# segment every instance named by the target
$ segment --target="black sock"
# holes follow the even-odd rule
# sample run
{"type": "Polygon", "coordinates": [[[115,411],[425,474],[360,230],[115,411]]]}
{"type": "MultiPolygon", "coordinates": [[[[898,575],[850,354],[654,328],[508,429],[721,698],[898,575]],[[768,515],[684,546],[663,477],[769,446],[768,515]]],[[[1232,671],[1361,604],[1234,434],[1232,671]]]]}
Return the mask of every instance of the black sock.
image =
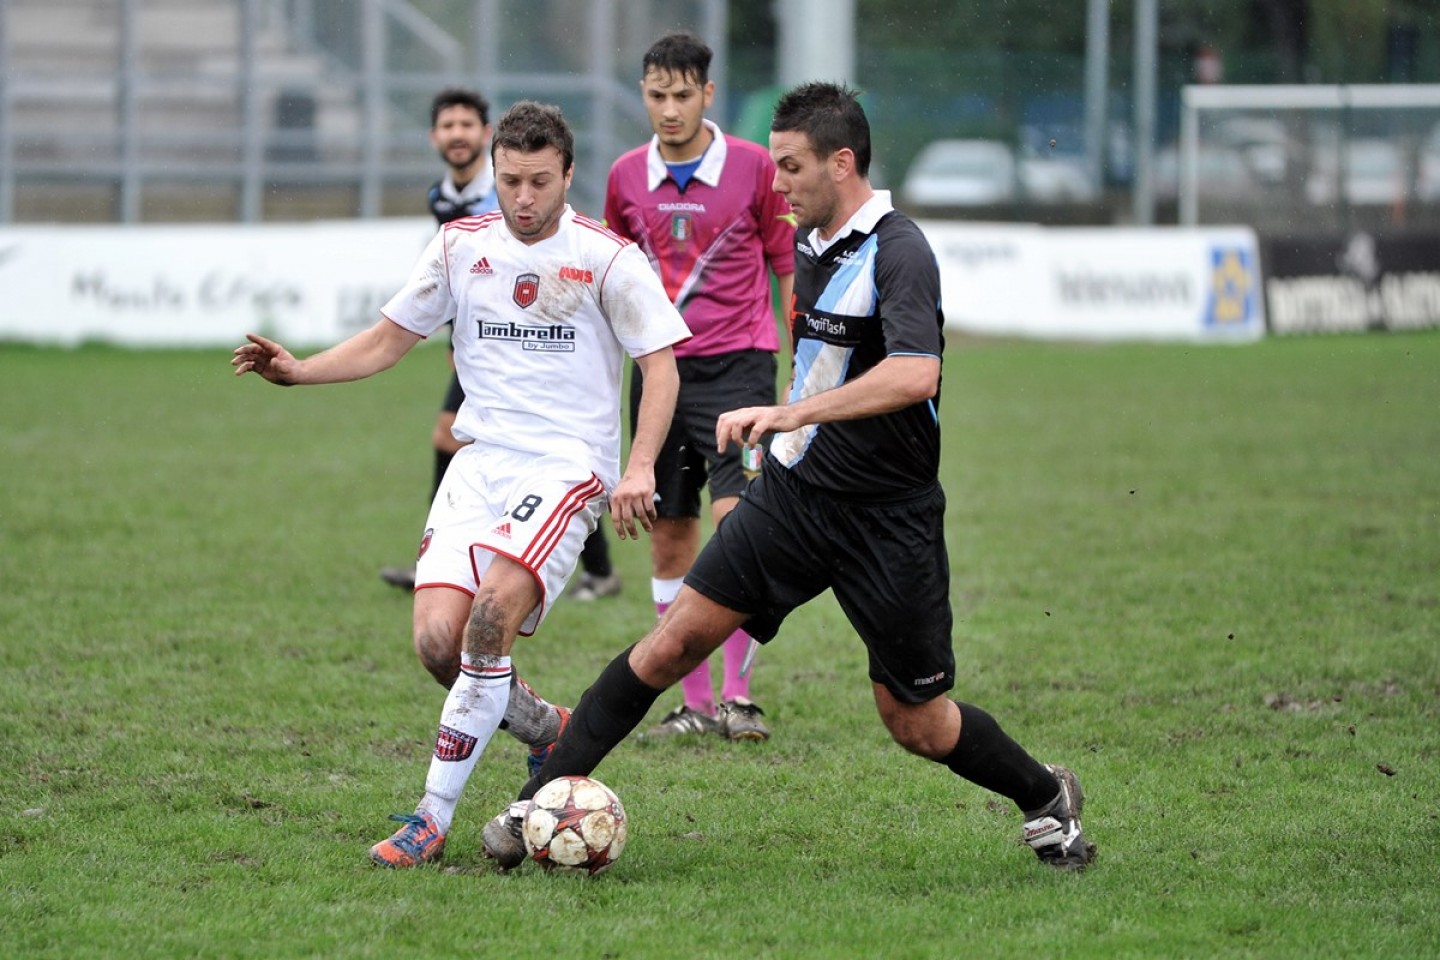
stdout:
{"type": "MultiPolygon", "coordinates": [[[[581,564],[583,571],[597,578],[609,577],[612,572],[612,566],[609,554],[608,539],[605,535],[603,526],[597,526],[584,543],[581,556],[581,564]]],[[[609,522],[607,517],[602,517],[601,523],[609,522]]]]}
{"type": "Polygon", "coordinates": [[[437,494],[448,467],[453,459],[453,453],[436,448],[434,452],[435,460],[432,493],[431,498],[432,503],[437,494]]]}
{"type": "Polygon", "coordinates": [[[580,699],[565,730],[553,746],[550,755],[539,772],[530,778],[520,792],[518,799],[529,800],[545,784],[561,776],[590,774],[606,755],[638,725],[664,689],[652,688],[639,679],[627,662],[631,648],[627,648],[610,663],[580,699]]]}
{"type": "Polygon", "coordinates": [[[1023,811],[1030,812],[1043,808],[1058,794],[1059,786],[1054,776],[1003,731],[991,715],[977,707],[957,701],[962,721],[960,739],[951,754],[940,761],[956,774],[986,789],[1011,799],[1023,811]]]}

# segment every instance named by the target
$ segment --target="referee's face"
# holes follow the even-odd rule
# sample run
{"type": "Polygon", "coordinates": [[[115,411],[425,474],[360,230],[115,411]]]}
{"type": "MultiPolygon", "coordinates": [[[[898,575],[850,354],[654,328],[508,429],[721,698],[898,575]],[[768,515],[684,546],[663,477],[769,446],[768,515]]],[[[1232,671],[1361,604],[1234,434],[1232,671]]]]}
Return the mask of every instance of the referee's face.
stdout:
{"type": "Polygon", "coordinates": [[[659,150],[663,159],[672,163],[698,159],[711,140],[702,122],[704,114],[713,101],[714,82],[701,83],[691,76],[653,67],[646,72],[641,84],[642,95],[652,128],[659,140],[659,150]]]}
{"type": "Polygon", "coordinates": [[[797,228],[820,229],[823,237],[840,224],[832,223],[839,208],[839,193],[828,158],[819,157],[806,134],[796,131],[772,131],[770,135],[770,154],[777,167],[772,188],[786,198],[796,219],[797,228]]]}
{"type": "Polygon", "coordinates": [[[573,170],[564,170],[562,153],[552,145],[533,152],[524,152],[499,146],[494,153],[497,200],[506,223],[513,235],[524,243],[531,244],[547,239],[558,231],[559,220],[564,211],[567,190],[573,170]]]}

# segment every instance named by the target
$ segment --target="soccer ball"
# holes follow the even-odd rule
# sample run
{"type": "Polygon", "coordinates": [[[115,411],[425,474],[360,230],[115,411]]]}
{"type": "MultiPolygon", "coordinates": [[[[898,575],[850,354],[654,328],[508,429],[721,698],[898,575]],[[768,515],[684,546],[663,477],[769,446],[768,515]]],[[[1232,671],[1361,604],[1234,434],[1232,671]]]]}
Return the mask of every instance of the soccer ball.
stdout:
{"type": "Polygon", "coordinates": [[[594,875],[604,871],[620,857],[627,839],[627,817],[619,798],[600,781],[580,776],[565,776],[551,781],[536,793],[523,821],[522,830],[526,850],[530,857],[547,870],[594,875]]]}

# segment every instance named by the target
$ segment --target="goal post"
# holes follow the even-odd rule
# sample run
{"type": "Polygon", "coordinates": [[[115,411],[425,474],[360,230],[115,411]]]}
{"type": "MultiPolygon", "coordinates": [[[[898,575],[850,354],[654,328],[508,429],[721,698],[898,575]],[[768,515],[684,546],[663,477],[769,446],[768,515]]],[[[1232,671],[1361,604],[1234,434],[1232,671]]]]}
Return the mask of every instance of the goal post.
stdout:
{"type": "Polygon", "coordinates": [[[1440,85],[1188,85],[1182,89],[1179,141],[1172,172],[1179,221],[1183,226],[1200,223],[1203,203],[1253,223],[1257,218],[1293,228],[1342,226],[1358,211],[1400,220],[1440,220],[1440,85]]]}

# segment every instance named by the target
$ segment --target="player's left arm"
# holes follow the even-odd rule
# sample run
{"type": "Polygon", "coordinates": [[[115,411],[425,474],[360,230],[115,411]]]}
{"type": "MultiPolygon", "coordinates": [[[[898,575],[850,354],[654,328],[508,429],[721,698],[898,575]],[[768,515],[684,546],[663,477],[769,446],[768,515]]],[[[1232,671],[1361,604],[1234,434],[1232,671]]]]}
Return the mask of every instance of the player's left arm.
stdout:
{"type": "Polygon", "coordinates": [[[638,537],[637,522],[648,532],[652,529],[655,516],[655,460],[669,429],[679,391],[679,377],[672,346],[634,358],[645,385],[637,415],[637,423],[623,475],[610,496],[610,508],[617,535],[622,539],[638,537]]]}
{"type": "Polygon", "coordinates": [[[810,424],[866,418],[890,413],[933,398],[939,390],[942,343],[939,330],[939,276],[934,254],[916,227],[909,231],[892,234],[881,244],[874,268],[879,312],[885,335],[887,356],[864,374],[835,388],[779,406],[753,407],[727,412],[717,420],[717,447],[722,453],[730,442],[756,444],[766,432],[787,432],[810,424]]]}
{"type": "Polygon", "coordinates": [[[716,431],[717,449],[723,453],[729,443],[758,444],[765,434],[791,431],[810,424],[867,418],[900,410],[933,397],[938,389],[941,363],[938,355],[892,354],[861,376],[840,386],[788,404],[743,408],[726,412],[718,418],[716,431]]]}

